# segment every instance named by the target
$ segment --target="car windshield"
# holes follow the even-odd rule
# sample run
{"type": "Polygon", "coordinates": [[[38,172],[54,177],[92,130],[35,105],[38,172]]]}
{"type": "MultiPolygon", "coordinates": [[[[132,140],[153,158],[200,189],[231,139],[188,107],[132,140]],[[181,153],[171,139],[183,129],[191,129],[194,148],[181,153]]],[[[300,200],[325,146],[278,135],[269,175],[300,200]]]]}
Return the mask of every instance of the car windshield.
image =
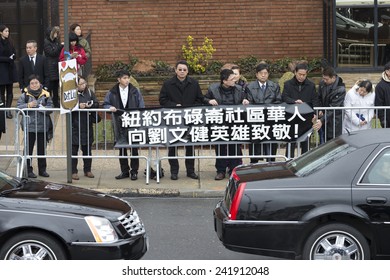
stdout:
{"type": "Polygon", "coordinates": [[[326,143],[295,159],[291,161],[287,164],[287,168],[288,168],[298,176],[304,177],[309,175],[323,168],[333,162],[357,149],[350,145],[343,140],[339,138],[332,141],[326,143]]]}

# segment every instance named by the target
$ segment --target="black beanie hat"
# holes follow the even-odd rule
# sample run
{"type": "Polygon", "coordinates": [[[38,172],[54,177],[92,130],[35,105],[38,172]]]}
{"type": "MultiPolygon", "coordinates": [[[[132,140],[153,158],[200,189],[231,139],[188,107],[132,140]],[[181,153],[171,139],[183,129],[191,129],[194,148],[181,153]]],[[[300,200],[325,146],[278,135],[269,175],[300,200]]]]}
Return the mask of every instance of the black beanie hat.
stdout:
{"type": "Polygon", "coordinates": [[[69,42],[75,41],[78,42],[78,37],[75,33],[71,32],[69,35],[69,42]]]}

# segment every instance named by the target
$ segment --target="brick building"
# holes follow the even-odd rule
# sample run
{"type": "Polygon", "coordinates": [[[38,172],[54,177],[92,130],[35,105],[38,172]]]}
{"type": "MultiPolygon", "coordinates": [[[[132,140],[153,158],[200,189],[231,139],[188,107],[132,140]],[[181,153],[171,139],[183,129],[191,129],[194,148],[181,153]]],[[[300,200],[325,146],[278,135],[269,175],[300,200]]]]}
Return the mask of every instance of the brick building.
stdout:
{"type": "MultiPolygon", "coordinates": [[[[273,60],[287,57],[294,58],[299,57],[316,58],[325,57],[337,67],[374,69],[380,65],[381,47],[377,37],[368,38],[369,27],[374,26],[376,31],[381,14],[388,13],[390,0],[378,2],[371,0],[304,0],[300,1],[284,0],[267,1],[263,0],[227,0],[223,1],[209,0],[189,0],[185,1],[163,0],[88,0],[82,1],[68,0],[68,23],[80,22],[84,33],[89,33],[93,52],[93,68],[100,64],[113,62],[119,60],[126,62],[130,54],[140,59],[157,60],[173,63],[181,56],[181,47],[188,35],[193,36],[199,45],[205,36],[213,40],[213,45],[217,50],[214,55],[215,59],[224,61],[233,60],[251,55],[261,58],[273,60]],[[360,34],[360,38],[355,38],[356,33],[360,34]]],[[[0,23],[4,23],[10,27],[12,36],[18,48],[19,55],[24,53],[24,42],[35,37],[43,45],[43,32],[48,26],[59,25],[64,29],[64,0],[2,0],[0,11],[0,23]]]]}

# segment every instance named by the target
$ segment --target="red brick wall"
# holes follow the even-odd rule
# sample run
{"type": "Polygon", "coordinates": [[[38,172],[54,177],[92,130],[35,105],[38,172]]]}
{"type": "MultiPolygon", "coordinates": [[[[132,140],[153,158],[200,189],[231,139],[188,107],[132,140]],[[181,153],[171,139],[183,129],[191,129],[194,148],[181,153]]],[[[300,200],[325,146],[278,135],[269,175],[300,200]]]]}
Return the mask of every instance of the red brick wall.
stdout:
{"type": "MultiPolygon", "coordinates": [[[[188,0],[184,1],[162,0],[134,0],[124,1],[90,0],[79,1],[69,0],[69,25],[74,22],[80,23],[84,32],[92,31],[92,48],[94,67],[99,64],[112,62],[117,60],[128,61],[128,55],[131,54],[141,59],[154,60],[160,60],[173,63],[181,56],[181,47],[188,35],[193,36],[196,40],[195,44],[203,42],[204,35],[212,39],[217,50],[214,55],[215,59],[226,61],[252,55],[264,59],[277,59],[285,57],[321,57],[323,44],[322,35],[322,0],[244,0],[240,1],[234,0],[217,1],[213,0],[188,0]]],[[[63,4],[60,0],[60,8],[61,24],[63,21],[63,4]]]]}

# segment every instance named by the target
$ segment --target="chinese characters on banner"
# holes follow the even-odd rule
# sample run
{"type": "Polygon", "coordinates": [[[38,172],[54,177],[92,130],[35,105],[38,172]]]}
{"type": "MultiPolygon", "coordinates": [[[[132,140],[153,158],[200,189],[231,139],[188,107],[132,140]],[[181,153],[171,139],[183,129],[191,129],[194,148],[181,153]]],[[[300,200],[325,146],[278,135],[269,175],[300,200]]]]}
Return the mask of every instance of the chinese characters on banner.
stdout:
{"type": "Polygon", "coordinates": [[[228,142],[245,143],[270,141],[293,142],[311,129],[314,112],[311,107],[306,104],[272,104],[240,106],[210,106],[145,109],[118,111],[112,116],[116,139],[116,148],[144,146],[180,146],[191,145],[224,144],[228,142]]]}

